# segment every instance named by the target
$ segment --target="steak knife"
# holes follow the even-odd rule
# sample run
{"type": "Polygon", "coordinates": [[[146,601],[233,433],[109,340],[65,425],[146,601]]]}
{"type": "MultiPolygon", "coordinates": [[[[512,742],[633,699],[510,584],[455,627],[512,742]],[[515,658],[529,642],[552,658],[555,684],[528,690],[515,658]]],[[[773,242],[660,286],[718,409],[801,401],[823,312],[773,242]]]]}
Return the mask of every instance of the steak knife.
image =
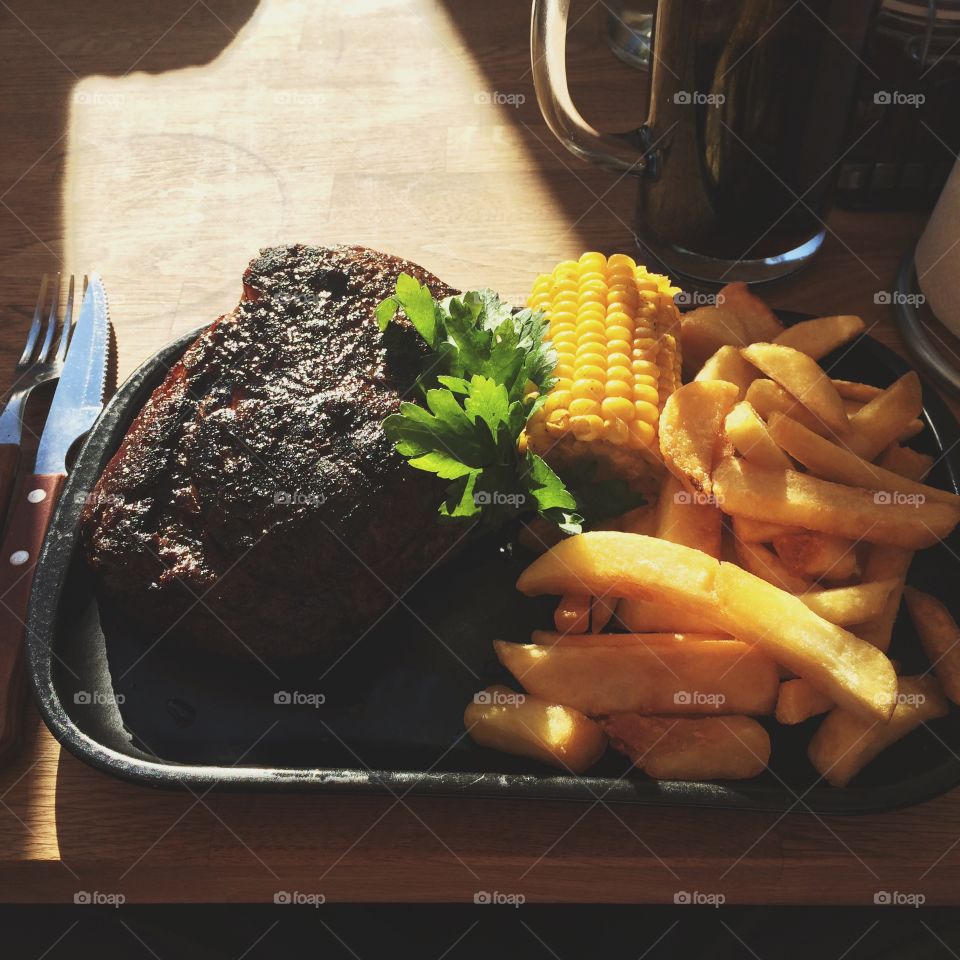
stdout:
{"type": "Polygon", "coordinates": [[[99,275],[92,274],[87,287],[38,448],[33,475],[26,479],[11,506],[7,528],[0,550],[0,760],[18,748],[22,731],[22,708],[25,690],[24,651],[27,612],[36,564],[62,487],[67,477],[66,458],[73,444],[90,430],[102,410],[108,358],[109,319],[106,295],[99,275]]]}

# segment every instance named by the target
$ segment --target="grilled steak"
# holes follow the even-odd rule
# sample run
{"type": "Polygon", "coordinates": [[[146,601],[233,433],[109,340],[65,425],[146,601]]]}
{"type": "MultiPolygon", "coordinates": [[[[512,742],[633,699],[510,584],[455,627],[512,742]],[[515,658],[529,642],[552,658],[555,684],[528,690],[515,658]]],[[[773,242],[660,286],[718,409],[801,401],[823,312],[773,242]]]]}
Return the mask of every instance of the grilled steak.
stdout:
{"type": "Polygon", "coordinates": [[[415,264],[361,247],[297,247],[265,249],[246,269],[240,305],[206,329],[149,399],[98,482],[82,519],[87,555],[104,591],[154,639],[162,635],[243,655],[334,654],[353,643],[395,603],[395,597],[442,559],[464,531],[438,522],[436,510],[444,484],[407,466],[380,430],[381,419],[396,410],[421,369],[423,354],[420,338],[404,319],[380,333],[372,312],[378,302],[392,293],[399,272],[411,273],[439,297],[455,292],[415,264]]]}

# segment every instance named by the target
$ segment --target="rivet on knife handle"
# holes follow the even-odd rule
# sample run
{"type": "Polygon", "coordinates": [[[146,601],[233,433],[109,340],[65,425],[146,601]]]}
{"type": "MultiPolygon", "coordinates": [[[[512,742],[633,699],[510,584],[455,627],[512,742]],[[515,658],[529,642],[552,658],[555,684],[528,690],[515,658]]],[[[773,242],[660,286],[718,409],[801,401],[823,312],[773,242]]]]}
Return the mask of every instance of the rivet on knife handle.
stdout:
{"type": "Polygon", "coordinates": [[[23,723],[23,703],[25,688],[24,659],[25,623],[35,568],[40,550],[61,490],[66,478],[62,475],[34,475],[26,480],[11,509],[7,531],[0,547],[0,759],[16,750],[21,740],[23,723]]]}

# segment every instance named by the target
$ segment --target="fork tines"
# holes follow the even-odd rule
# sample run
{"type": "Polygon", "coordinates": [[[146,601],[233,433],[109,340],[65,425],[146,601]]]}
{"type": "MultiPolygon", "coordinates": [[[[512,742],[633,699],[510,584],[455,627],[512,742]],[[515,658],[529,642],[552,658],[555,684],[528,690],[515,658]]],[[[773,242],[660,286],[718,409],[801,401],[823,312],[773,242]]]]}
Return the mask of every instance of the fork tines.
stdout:
{"type": "MultiPolygon", "coordinates": [[[[61,294],[62,279],[59,273],[52,277],[52,291],[49,296],[49,310],[45,310],[48,303],[48,291],[51,286],[51,277],[48,273],[43,276],[38,297],[24,350],[17,364],[19,370],[35,364],[45,365],[52,359],[53,363],[59,365],[64,361],[73,325],[73,313],[75,289],[75,277],[71,274],[68,279],[66,303],[60,335],[53,358],[49,357],[58,322],[58,310],[61,294]],[[46,325],[44,330],[43,317],[46,311],[46,325]]],[[[86,290],[87,279],[84,275],[81,297],[86,290]]]]}

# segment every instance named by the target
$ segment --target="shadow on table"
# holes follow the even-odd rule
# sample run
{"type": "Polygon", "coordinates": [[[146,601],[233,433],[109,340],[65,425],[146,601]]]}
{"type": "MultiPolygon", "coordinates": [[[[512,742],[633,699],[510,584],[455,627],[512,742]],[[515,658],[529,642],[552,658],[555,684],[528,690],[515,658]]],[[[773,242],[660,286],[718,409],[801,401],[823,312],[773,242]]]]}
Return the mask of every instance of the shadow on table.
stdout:
{"type": "MultiPolygon", "coordinates": [[[[442,0],[442,5],[484,77],[487,88],[476,93],[491,98],[495,92],[504,96],[497,121],[511,125],[570,226],[567,233],[578,237],[581,249],[598,249],[609,252],[634,250],[633,227],[635,189],[633,177],[612,172],[572,156],[547,128],[537,104],[529,53],[530,3],[513,2],[476,4],[455,0],[442,0]]],[[[570,7],[566,62],[571,95],[585,118],[599,129],[618,132],[636,129],[646,114],[647,74],[618,61],[606,43],[606,5],[588,0],[573,0],[570,7]]]]}

